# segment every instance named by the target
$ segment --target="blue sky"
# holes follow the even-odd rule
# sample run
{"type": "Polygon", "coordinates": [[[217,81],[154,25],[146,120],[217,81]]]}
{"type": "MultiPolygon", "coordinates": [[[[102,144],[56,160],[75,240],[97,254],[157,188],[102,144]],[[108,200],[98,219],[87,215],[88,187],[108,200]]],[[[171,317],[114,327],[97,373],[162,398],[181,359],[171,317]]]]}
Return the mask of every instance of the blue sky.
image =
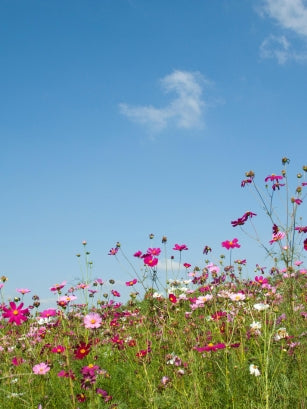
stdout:
{"type": "MultiPolygon", "coordinates": [[[[304,0],[224,1],[186,0],[167,1],[123,0],[26,0],[0,0],[1,71],[0,126],[1,215],[0,220],[0,269],[9,279],[5,291],[7,298],[16,295],[16,288],[26,287],[46,300],[50,298],[49,287],[65,279],[73,285],[81,274],[75,254],[83,251],[81,242],[86,239],[93,263],[93,277],[114,278],[120,290],[123,282],[131,277],[107,252],[118,240],[129,257],[138,249],[145,251],[148,246],[160,246],[162,234],[168,236],[169,254],[174,243],[185,243],[189,248],[184,260],[194,265],[204,263],[202,248],[207,244],[213,248],[212,261],[222,253],[220,242],[237,236],[242,245],[236,254],[238,258],[247,258],[251,276],[256,262],[262,263],[263,252],[229,223],[249,210],[262,214],[250,193],[239,186],[245,172],[253,168],[260,183],[271,172],[280,172],[282,156],[290,157],[293,175],[306,163],[307,27],[307,4],[304,0]],[[155,233],[155,239],[149,242],[148,233],[155,233]]],[[[265,235],[270,236],[271,229],[259,215],[257,222],[265,235]]]]}

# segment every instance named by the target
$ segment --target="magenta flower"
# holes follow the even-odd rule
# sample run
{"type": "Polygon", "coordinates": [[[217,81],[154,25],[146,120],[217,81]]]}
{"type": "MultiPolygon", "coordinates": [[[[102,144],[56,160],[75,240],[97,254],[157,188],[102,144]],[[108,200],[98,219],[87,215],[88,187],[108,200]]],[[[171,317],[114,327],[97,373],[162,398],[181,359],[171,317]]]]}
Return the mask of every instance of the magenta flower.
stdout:
{"type": "Polygon", "coordinates": [[[183,266],[188,269],[190,266],[191,268],[191,264],[187,263],[184,263],[183,266]]]}
{"type": "Polygon", "coordinates": [[[268,279],[263,277],[264,276],[256,276],[255,278],[255,282],[256,282],[262,285],[263,284],[268,284],[268,279]]]}
{"type": "Polygon", "coordinates": [[[45,310],[40,313],[40,317],[43,318],[48,318],[54,316],[58,315],[57,314],[57,311],[54,309],[47,309],[45,310]]]}
{"type": "Polygon", "coordinates": [[[137,279],[132,279],[134,280],[131,280],[125,283],[127,287],[128,286],[132,286],[136,284],[137,283],[137,279]]]}
{"type": "Polygon", "coordinates": [[[134,254],[133,256],[139,258],[142,256],[142,252],[140,250],[135,253],[134,254]]]}
{"type": "Polygon", "coordinates": [[[274,181],[278,182],[278,181],[283,179],[283,176],[275,175],[276,174],[272,174],[270,175],[265,178],[265,182],[269,181],[274,182],[274,181]]]}
{"type": "Polygon", "coordinates": [[[307,226],[298,226],[294,228],[296,229],[294,230],[296,230],[300,233],[307,233],[307,226]]]}
{"type": "Polygon", "coordinates": [[[86,328],[90,329],[94,328],[98,328],[101,326],[102,320],[101,316],[97,313],[90,313],[83,317],[85,318],[83,320],[85,327],[86,328]]]}
{"type": "Polygon", "coordinates": [[[21,325],[23,321],[27,321],[28,317],[26,316],[29,314],[29,310],[26,308],[27,309],[22,309],[22,308],[24,304],[22,303],[17,307],[15,303],[14,302],[10,302],[10,308],[3,306],[2,309],[5,312],[2,314],[3,318],[7,318],[9,319],[9,323],[14,323],[19,326],[20,325],[21,325]]]}
{"type": "Polygon", "coordinates": [[[175,304],[177,301],[177,299],[175,295],[173,294],[169,294],[169,300],[170,302],[175,304]]]}
{"type": "Polygon", "coordinates": [[[153,267],[157,265],[158,263],[158,258],[156,258],[150,255],[147,255],[144,259],[144,264],[150,267],[153,267]]]}
{"type": "Polygon", "coordinates": [[[213,344],[214,343],[209,343],[209,344],[203,347],[195,347],[195,348],[198,352],[202,352],[207,351],[207,352],[211,351],[215,351],[219,349],[225,349],[226,347],[227,346],[223,343],[213,344]]]}
{"type": "Polygon", "coordinates": [[[149,255],[155,256],[159,256],[161,252],[161,249],[159,248],[148,248],[147,253],[149,255]]]}
{"type": "Polygon", "coordinates": [[[57,284],[50,288],[50,291],[54,291],[52,292],[58,291],[58,292],[66,285],[66,281],[64,281],[60,284],[57,284]]]}
{"type": "Polygon", "coordinates": [[[188,248],[184,243],[183,245],[175,244],[174,248],[173,249],[173,250],[180,251],[180,252],[184,250],[188,250],[188,248]]]}
{"type": "Polygon", "coordinates": [[[297,198],[293,198],[291,199],[292,203],[297,203],[295,204],[300,205],[303,201],[301,199],[297,198]]]}
{"type": "Polygon", "coordinates": [[[241,187],[245,187],[246,184],[248,184],[252,183],[252,179],[250,178],[246,179],[241,181],[241,187]]]}
{"type": "Polygon", "coordinates": [[[304,242],[304,250],[306,250],[307,252],[307,239],[305,239],[304,242]]]}
{"type": "Polygon", "coordinates": [[[241,218],[240,218],[235,221],[231,221],[231,225],[232,223],[233,227],[235,227],[239,225],[244,225],[248,218],[253,218],[251,217],[256,216],[256,214],[250,211],[249,211],[245,213],[244,214],[241,218]]]}
{"type": "Polygon", "coordinates": [[[111,291],[111,292],[114,297],[120,297],[120,293],[118,291],[114,290],[111,291]]]}
{"type": "Polygon", "coordinates": [[[35,365],[32,369],[34,373],[34,374],[41,375],[45,375],[50,369],[50,368],[46,363],[42,362],[42,363],[35,365]]]}
{"type": "Polygon", "coordinates": [[[57,345],[57,346],[52,348],[51,351],[53,353],[55,353],[60,354],[64,352],[66,348],[65,347],[61,345],[57,345]]]}
{"type": "Polygon", "coordinates": [[[286,235],[284,232],[278,231],[277,233],[272,235],[272,238],[269,243],[272,244],[277,241],[279,241],[283,239],[286,235]]]}
{"type": "Polygon", "coordinates": [[[234,248],[238,248],[242,247],[238,244],[238,239],[236,238],[232,239],[234,240],[229,241],[227,240],[221,243],[222,247],[226,248],[228,250],[234,248]]]}

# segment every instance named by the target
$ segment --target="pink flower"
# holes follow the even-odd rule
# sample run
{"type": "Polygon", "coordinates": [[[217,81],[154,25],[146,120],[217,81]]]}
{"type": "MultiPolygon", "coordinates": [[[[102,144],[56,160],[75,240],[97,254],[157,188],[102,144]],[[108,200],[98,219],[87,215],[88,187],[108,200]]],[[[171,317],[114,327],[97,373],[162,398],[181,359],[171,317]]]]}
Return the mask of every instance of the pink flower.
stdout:
{"type": "Polygon", "coordinates": [[[183,245],[175,244],[175,245],[173,249],[173,250],[180,251],[180,252],[184,250],[188,250],[187,246],[184,244],[183,245]]]}
{"type": "Polygon", "coordinates": [[[140,250],[135,253],[134,254],[133,256],[139,258],[142,256],[142,252],[140,250]]]}
{"type": "Polygon", "coordinates": [[[248,184],[252,183],[252,179],[250,178],[246,179],[241,181],[241,187],[245,187],[246,184],[248,184]]]}
{"type": "Polygon", "coordinates": [[[42,363],[35,365],[32,369],[34,373],[35,374],[39,375],[43,375],[47,373],[50,369],[50,368],[46,363],[42,362],[42,363]]]}
{"type": "Polygon", "coordinates": [[[31,292],[31,290],[27,289],[20,288],[22,289],[17,289],[16,291],[23,295],[27,293],[31,292]]]}
{"type": "Polygon", "coordinates": [[[18,357],[13,357],[11,361],[14,366],[18,366],[22,364],[24,362],[26,362],[22,359],[24,358],[18,357]]]}
{"type": "Polygon", "coordinates": [[[137,283],[137,279],[134,279],[125,283],[127,287],[128,286],[132,286],[136,284],[137,283]]]}
{"type": "Polygon", "coordinates": [[[91,313],[84,316],[84,317],[83,323],[84,321],[85,328],[91,329],[94,328],[98,328],[101,326],[102,320],[101,316],[97,313],[91,313]]]}
{"type": "Polygon", "coordinates": [[[307,252],[307,239],[305,239],[304,242],[304,250],[306,250],[307,252]]]}
{"type": "Polygon", "coordinates": [[[147,254],[150,255],[155,256],[159,256],[161,252],[161,249],[159,248],[148,248],[147,250],[147,254]]]}
{"type": "Polygon", "coordinates": [[[17,307],[15,303],[14,302],[10,302],[10,308],[4,307],[1,309],[5,312],[1,315],[3,315],[3,318],[9,318],[9,323],[14,323],[17,325],[21,325],[23,321],[27,321],[28,317],[25,315],[29,315],[29,311],[26,307],[26,309],[22,309],[22,308],[24,304],[22,303],[17,307]]]}
{"type": "Polygon", "coordinates": [[[148,267],[153,267],[157,265],[158,261],[158,258],[156,258],[150,255],[149,255],[144,258],[144,264],[150,266],[148,267]]]}
{"type": "Polygon", "coordinates": [[[256,214],[250,211],[249,211],[245,213],[244,214],[241,218],[240,218],[235,221],[231,221],[231,225],[232,223],[233,227],[235,227],[239,225],[244,225],[248,218],[253,218],[251,217],[256,216],[256,214]]]}
{"type": "Polygon", "coordinates": [[[45,310],[40,313],[40,317],[43,318],[48,318],[54,316],[56,316],[57,313],[55,309],[47,309],[45,310]]]}
{"type": "Polygon", "coordinates": [[[187,268],[191,267],[191,264],[187,263],[185,263],[182,265],[186,268],[187,268]]]}
{"type": "Polygon", "coordinates": [[[119,248],[117,247],[113,248],[111,248],[108,254],[109,255],[116,255],[118,251],[119,248]]]}
{"type": "Polygon", "coordinates": [[[239,239],[235,238],[231,241],[227,241],[229,240],[222,242],[222,247],[223,247],[229,250],[230,249],[234,248],[238,248],[242,247],[238,244],[238,240],[239,239]]]}
{"type": "Polygon", "coordinates": [[[118,291],[114,290],[111,291],[111,292],[114,297],[120,297],[120,293],[118,291]]]}
{"type": "Polygon", "coordinates": [[[52,292],[58,291],[58,292],[66,285],[66,281],[64,281],[60,284],[57,284],[50,288],[50,291],[54,291],[52,292]]]}
{"type": "Polygon", "coordinates": [[[271,239],[269,243],[272,244],[277,241],[279,241],[283,239],[286,235],[284,232],[278,231],[277,233],[272,235],[272,241],[271,239]]]}
{"type": "Polygon", "coordinates": [[[297,203],[295,204],[300,205],[303,201],[301,199],[297,198],[291,198],[291,202],[293,203],[297,203]]]}
{"type": "Polygon", "coordinates": [[[175,295],[173,294],[169,294],[169,301],[175,304],[177,301],[177,299],[175,295]]]}

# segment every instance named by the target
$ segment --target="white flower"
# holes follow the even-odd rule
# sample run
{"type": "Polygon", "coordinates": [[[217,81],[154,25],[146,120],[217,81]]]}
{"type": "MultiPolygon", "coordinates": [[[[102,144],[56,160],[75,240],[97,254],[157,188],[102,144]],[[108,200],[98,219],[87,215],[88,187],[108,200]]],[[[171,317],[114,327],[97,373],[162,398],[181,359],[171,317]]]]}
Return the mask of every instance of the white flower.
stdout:
{"type": "Polygon", "coordinates": [[[287,329],[283,327],[278,329],[276,335],[275,333],[274,339],[275,341],[279,341],[281,339],[287,338],[289,336],[286,330],[287,329]]]}
{"type": "Polygon", "coordinates": [[[261,311],[265,310],[269,308],[269,305],[268,304],[258,303],[259,304],[254,304],[254,308],[259,311],[261,311]]]}
{"type": "Polygon", "coordinates": [[[250,326],[252,330],[260,330],[262,326],[260,322],[255,322],[255,321],[251,323],[250,326]]]}
{"type": "Polygon", "coordinates": [[[253,364],[252,363],[249,367],[249,371],[251,375],[258,376],[260,376],[260,372],[258,368],[259,367],[253,364]]]}

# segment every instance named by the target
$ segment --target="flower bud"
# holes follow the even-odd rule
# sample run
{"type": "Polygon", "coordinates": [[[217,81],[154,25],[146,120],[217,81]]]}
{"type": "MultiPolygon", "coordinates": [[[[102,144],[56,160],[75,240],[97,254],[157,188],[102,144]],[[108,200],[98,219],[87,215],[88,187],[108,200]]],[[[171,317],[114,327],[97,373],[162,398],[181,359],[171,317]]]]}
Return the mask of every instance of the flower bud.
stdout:
{"type": "Polygon", "coordinates": [[[302,167],[303,171],[307,172],[307,166],[303,165],[305,166],[302,167]]]}
{"type": "Polygon", "coordinates": [[[164,236],[162,238],[162,243],[166,243],[167,242],[167,238],[168,237],[164,236]]]}
{"type": "Polygon", "coordinates": [[[116,248],[120,248],[121,246],[120,242],[117,242],[116,244],[116,248]]]}
{"type": "Polygon", "coordinates": [[[111,280],[110,278],[109,283],[113,285],[115,282],[112,278],[111,280]]]}
{"type": "Polygon", "coordinates": [[[297,194],[298,193],[301,193],[302,189],[301,185],[300,187],[299,185],[296,189],[297,194]]]}
{"type": "Polygon", "coordinates": [[[153,239],[154,238],[154,234],[150,233],[152,234],[149,234],[149,239],[153,239]]]}
{"type": "Polygon", "coordinates": [[[250,178],[254,178],[255,174],[252,170],[251,170],[247,172],[246,171],[245,176],[250,178]]]}
{"type": "Polygon", "coordinates": [[[286,175],[286,171],[283,169],[281,172],[282,176],[285,176],[286,175]]]}
{"type": "Polygon", "coordinates": [[[302,174],[300,173],[298,173],[297,176],[297,178],[302,178],[302,174]]]}
{"type": "Polygon", "coordinates": [[[282,160],[282,164],[284,165],[289,164],[290,161],[291,160],[286,157],[283,157],[282,160]]]}

